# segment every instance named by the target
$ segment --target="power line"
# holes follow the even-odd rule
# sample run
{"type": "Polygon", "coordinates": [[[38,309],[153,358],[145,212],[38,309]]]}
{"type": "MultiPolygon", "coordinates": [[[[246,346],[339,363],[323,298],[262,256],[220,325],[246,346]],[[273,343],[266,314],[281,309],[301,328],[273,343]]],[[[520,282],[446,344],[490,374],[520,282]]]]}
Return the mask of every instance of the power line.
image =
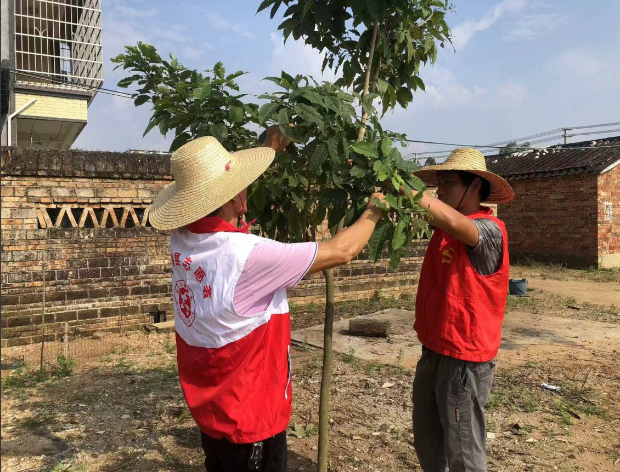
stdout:
{"type": "MultiPolygon", "coordinates": [[[[567,137],[571,137],[578,136],[586,135],[603,134],[615,132],[620,132],[620,128],[616,129],[613,129],[604,131],[600,131],[588,132],[571,134],[567,135],[567,137]]],[[[604,139],[606,138],[601,138],[604,139]]]]}
{"type": "Polygon", "coordinates": [[[613,122],[615,123],[610,123],[595,125],[588,125],[582,126],[570,127],[562,128],[564,131],[564,129],[568,130],[581,129],[586,129],[591,128],[602,127],[615,126],[620,125],[620,122],[613,122]]]}
{"type": "Polygon", "coordinates": [[[496,146],[508,144],[512,142],[518,143],[520,141],[522,142],[531,139],[537,138],[551,134],[562,132],[562,128],[557,128],[559,129],[556,129],[541,133],[524,137],[502,141],[496,143],[492,143],[491,146],[496,146]]]}
{"type": "Polygon", "coordinates": [[[19,74],[28,77],[42,79],[57,84],[73,87],[96,91],[102,93],[120,97],[125,98],[134,99],[133,95],[126,92],[100,87],[91,86],[84,84],[71,83],[63,80],[50,77],[40,74],[35,74],[29,73],[25,71],[10,68],[12,69],[8,69],[15,74],[19,74]]]}

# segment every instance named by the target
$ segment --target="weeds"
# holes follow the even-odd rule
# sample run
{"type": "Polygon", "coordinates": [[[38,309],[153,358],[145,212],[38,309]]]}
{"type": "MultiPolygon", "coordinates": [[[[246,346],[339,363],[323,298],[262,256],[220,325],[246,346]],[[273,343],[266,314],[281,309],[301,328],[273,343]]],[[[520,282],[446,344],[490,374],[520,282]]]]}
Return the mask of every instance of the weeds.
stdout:
{"type": "Polygon", "coordinates": [[[35,386],[44,382],[52,378],[65,378],[73,375],[76,363],[74,358],[58,355],[56,363],[50,370],[44,364],[40,369],[33,371],[26,371],[19,369],[14,373],[2,379],[1,386],[2,392],[12,391],[35,386]]]}
{"type": "Polygon", "coordinates": [[[355,351],[353,347],[349,347],[349,351],[347,354],[343,354],[342,359],[343,362],[347,364],[353,364],[355,361],[355,351]]]}
{"type": "Polygon", "coordinates": [[[62,378],[67,377],[73,375],[76,363],[75,359],[71,357],[66,357],[60,354],[57,357],[57,363],[56,368],[54,374],[57,377],[62,378]]]}

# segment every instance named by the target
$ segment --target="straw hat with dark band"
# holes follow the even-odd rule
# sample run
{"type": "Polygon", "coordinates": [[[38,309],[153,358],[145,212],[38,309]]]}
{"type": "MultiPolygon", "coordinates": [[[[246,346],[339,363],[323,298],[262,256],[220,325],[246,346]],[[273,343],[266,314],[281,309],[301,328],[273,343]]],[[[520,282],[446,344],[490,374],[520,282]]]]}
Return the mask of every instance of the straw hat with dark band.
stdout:
{"type": "Polygon", "coordinates": [[[490,184],[491,191],[489,197],[484,201],[490,203],[507,203],[513,200],[514,196],[513,191],[508,182],[496,174],[487,170],[485,158],[483,154],[479,151],[471,148],[458,148],[451,153],[443,164],[424,167],[414,173],[417,176],[425,183],[437,186],[437,172],[442,171],[464,171],[469,172],[487,180],[490,184]]]}
{"type": "Polygon", "coordinates": [[[213,212],[235,197],[253,182],[269,167],[275,156],[275,151],[267,147],[256,148],[230,153],[213,137],[201,137],[189,142],[173,153],[170,164],[174,182],[161,191],[153,203],[149,213],[149,219],[152,226],[161,230],[169,230],[185,226],[213,212]]]}

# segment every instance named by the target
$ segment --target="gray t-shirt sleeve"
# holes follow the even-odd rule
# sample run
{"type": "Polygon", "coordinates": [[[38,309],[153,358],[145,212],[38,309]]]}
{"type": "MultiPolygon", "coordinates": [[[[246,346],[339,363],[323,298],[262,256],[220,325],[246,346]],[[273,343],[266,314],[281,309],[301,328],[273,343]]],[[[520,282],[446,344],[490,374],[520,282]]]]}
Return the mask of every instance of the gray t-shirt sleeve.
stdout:
{"type": "Polygon", "coordinates": [[[494,221],[484,218],[472,220],[477,227],[479,232],[479,240],[478,245],[472,248],[468,247],[470,259],[475,270],[482,275],[491,275],[499,270],[503,257],[503,237],[500,229],[494,221]]]}

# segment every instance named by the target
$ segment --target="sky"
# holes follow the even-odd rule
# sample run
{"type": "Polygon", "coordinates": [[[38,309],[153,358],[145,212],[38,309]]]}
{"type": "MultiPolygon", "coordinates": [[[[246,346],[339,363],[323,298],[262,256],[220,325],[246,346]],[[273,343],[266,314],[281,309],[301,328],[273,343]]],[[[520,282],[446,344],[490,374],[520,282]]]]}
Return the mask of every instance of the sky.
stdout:
{"type": "MultiPolygon", "coordinates": [[[[453,0],[455,9],[446,16],[454,36],[453,47],[441,48],[436,65],[423,67],[420,74],[426,85],[426,92],[417,91],[407,110],[400,108],[386,114],[382,121],[385,128],[406,134],[409,139],[468,144],[487,144],[535,134],[558,128],[620,121],[620,0],[453,0]]],[[[115,70],[111,58],[124,51],[124,46],[141,41],[155,45],[162,56],[172,53],[186,67],[204,70],[221,60],[228,71],[248,71],[238,81],[242,92],[258,94],[271,88],[262,78],[285,71],[310,75],[318,79],[334,80],[334,72],[321,73],[322,55],[299,41],[288,40],[286,46],[277,30],[280,21],[269,19],[268,11],[255,14],[260,1],[104,0],[102,4],[104,67],[104,88],[117,89],[116,83],[127,74],[121,69],[115,70]]],[[[131,149],[168,150],[173,137],[171,132],[164,138],[155,127],[146,137],[142,137],[151,113],[148,104],[136,108],[131,100],[99,93],[88,110],[88,124],[72,147],[81,149],[124,151],[131,149]]],[[[412,143],[404,153],[442,150],[451,147],[412,143]]]]}

